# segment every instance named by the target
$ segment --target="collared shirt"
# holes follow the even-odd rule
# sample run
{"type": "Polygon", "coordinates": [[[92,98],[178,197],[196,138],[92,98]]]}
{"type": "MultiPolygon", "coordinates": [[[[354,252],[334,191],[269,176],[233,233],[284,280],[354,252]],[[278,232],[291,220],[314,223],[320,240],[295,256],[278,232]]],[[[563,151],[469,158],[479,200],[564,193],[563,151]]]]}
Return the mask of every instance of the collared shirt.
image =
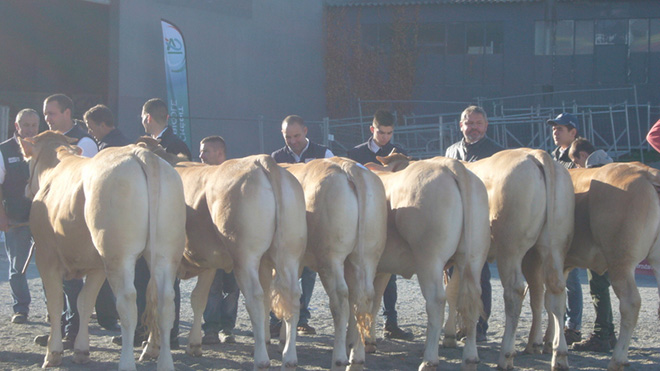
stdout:
{"type": "Polygon", "coordinates": [[[369,138],[367,146],[373,153],[377,153],[381,148],[373,139],[373,137],[369,138]]]}
{"type": "Polygon", "coordinates": [[[445,155],[445,157],[461,160],[468,162],[472,162],[489,157],[498,152],[505,149],[490,139],[484,136],[483,138],[473,143],[467,143],[464,138],[447,148],[445,155]]]}
{"type": "MultiPolygon", "coordinates": [[[[5,163],[3,154],[0,151],[0,184],[4,184],[6,173],[5,163]]],[[[24,159],[22,158],[15,158],[9,157],[8,162],[20,161],[24,161],[24,159]]],[[[18,143],[18,138],[16,133],[15,132],[13,138],[16,142],[16,143],[20,145],[19,141],[18,143]]]]}
{"type": "MultiPolygon", "coordinates": [[[[287,147],[294,159],[296,163],[302,162],[301,161],[301,159],[305,153],[308,149],[310,144],[309,138],[305,138],[307,143],[306,145],[299,155],[294,152],[291,147],[287,145],[287,147]]],[[[334,154],[328,149],[326,149],[325,156],[325,158],[329,158],[334,156],[334,154]]],[[[313,159],[308,159],[309,162],[313,159]]]]}
{"type": "MultiPolygon", "coordinates": [[[[98,153],[98,145],[94,140],[89,137],[85,136],[78,140],[76,144],[77,147],[81,148],[82,152],[82,156],[90,158],[98,153]]],[[[75,127],[75,126],[68,130],[64,135],[72,131],[75,127]]]]}

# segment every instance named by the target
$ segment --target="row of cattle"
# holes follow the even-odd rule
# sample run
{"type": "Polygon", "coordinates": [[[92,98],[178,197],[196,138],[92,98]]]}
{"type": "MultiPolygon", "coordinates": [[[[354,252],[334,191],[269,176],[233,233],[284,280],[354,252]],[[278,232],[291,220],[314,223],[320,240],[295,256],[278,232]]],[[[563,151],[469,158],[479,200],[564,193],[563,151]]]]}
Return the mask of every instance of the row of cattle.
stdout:
{"type": "Polygon", "coordinates": [[[106,275],[116,296],[124,340],[118,369],[135,370],[132,345],[137,318],[133,281],[136,258],[144,255],[152,273],[148,291],[147,324],[151,332],[140,359],[158,357],[158,370],[174,369],[168,339],[174,317],[173,278],[199,277],[191,296],[194,318],[186,353],[201,356],[201,319],[215,271],[219,268],[234,271],[252,322],[255,345],[255,369],[268,368],[268,308],[282,319],[282,369],[293,369],[298,365],[295,345],[300,293],[298,278],[303,265],[317,271],[328,294],[335,327],[332,369],[362,369],[366,352],[375,350],[375,320],[390,273],[410,277],[416,273],[427,305],[428,324],[425,350],[420,370],[434,369],[438,364],[438,344],[444,322],[443,346],[455,346],[457,326],[466,334],[462,367],[475,370],[477,364],[476,323],[481,311],[479,276],[486,259],[496,259],[504,291],[506,324],[498,365],[502,369],[513,369],[515,333],[528,280],[534,322],[525,352],[553,351],[552,368],[568,368],[567,347],[563,334],[565,303],[565,270],[584,266],[601,273],[607,270],[621,303],[621,330],[609,368],[618,371],[627,363],[627,349],[641,306],[634,278],[635,265],[644,258],[660,273],[660,249],[656,245],[660,229],[659,172],[640,164],[611,164],[599,169],[567,171],[542,151],[525,149],[508,150],[469,165],[445,157],[413,162],[399,154],[380,159],[385,166],[371,166],[372,172],[345,158],[322,159],[281,168],[269,156],[252,156],[211,166],[171,159],[153,142],[107,149],[90,159],[81,158],[63,136],[49,131],[21,143],[30,164],[29,194],[34,197],[30,220],[36,248],[36,260],[46,291],[51,330],[44,367],[61,364],[62,350],[59,316],[62,306],[62,278],[88,276],[78,301],[81,322],[74,346],[74,363],[89,362],[88,324],[96,296],[106,275]],[[540,324],[544,304],[551,318],[545,336],[540,324]],[[445,291],[442,270],[454,265],[454,273],[445,291]],[[450,309],[446,324],[444,317],[446,301],[450,309]]]}

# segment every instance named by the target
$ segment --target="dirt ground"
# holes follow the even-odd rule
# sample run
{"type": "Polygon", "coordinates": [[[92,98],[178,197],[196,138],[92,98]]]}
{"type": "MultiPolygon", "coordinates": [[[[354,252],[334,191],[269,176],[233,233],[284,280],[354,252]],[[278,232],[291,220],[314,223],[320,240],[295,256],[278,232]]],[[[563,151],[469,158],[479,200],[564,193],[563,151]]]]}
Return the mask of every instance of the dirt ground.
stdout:
{"type": "MultiPolygon", "coordinates": [[[[32,342],[36,335],[47,333],[46,310],[41,282],[34,262],[30,266],[28,272],[32,301],[28,324],[18,325],[10,323],[12,301],[7,276],[8,264],[4,252],[0,258],[0,320],[0,370],[35,370],[40,368],[46,350],[32,342]]],[[[414,341],[379,340],[378,352],[367,356],[366,370],[416,370],[422,358],[426,318],[424,303],[416,278],[410,280],[399,279],[398,302],[397,306],[400,326],[415,333],[414,341]]],[[[250,323],[241,297],[236,331],[238,344],[205,346],[203,357],[193,358],[186,355],[184,349],[192,320],[189,298],[195,279],[182,282],[181,349],[173,352],[176,370],[251,370],[253,349],[250,323]]],[[[657,317],[658,291],[654,278],[650,276],[638,276],[638,284],[642,297],[642,306],[638,323],[630,346],[628,370],[660,370],[660,322],[657,317]]],[[[310,322],[317,330],[317,335],[298,337],[297,350],[300,370],[316,370],[330,368],[333,331],[327,297],[318,281],[310,308],[312,315],[310,322]]],[[[110,340],[115,333],[100,328],[96,322],[90,324],[91,362],[83,366],[72,364],[72,351],[66,351],[61,369],[74,370],[105,370],[116,369],[120,351],[110,340]]],[[[478,345],[481,361],[478,370],[495,368],[504,328],[504,307],[501,287],[496,268],[493,264],[493,307],[487,343],[478,345]]],[[[550,370],[551,355],[522,355],[531,319],[531,314],[526,300],[517,334],[516,348],[519,353],[515,360],[517,370],[550,370]]],[[[611,354],[571,352],[568,358],[571,368],[577,370],[602,370],[607,368],[611,354]]],[[[583,336],[590,333],[593,327],[594,311],[588,291],[586,273],[581,272],[584,296],[583,336]]],[[[440,370],[459,370],[462,349],[440,349],[440,370]]],[[[274,344],[268,347],[273,371],[280,366],[281,356],[278,352],[278,346],[274,344]]],[[[618,332],[618,301],[612,292],[615,323],[618,332]]],[[[154,370],[155,362],[138,363],[138,370],[154,370]]],[[[139,349],[134,354],[139,357],[139,349]]]]}

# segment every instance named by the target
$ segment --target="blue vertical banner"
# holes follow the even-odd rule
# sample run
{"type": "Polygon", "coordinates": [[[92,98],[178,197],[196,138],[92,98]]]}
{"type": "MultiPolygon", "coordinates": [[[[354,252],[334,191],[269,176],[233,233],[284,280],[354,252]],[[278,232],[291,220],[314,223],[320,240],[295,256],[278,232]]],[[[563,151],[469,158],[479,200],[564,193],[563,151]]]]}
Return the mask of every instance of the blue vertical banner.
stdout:
{"type": "Polygon", "coordinates": [[[175,25],[161,18],[167,86],[169,116],[170,114],[169,123],[175,134],[180,138],[191,148],[189,99],[188,92],[187,71],[186,54],[184,40],[181,32],[175,25]]]}

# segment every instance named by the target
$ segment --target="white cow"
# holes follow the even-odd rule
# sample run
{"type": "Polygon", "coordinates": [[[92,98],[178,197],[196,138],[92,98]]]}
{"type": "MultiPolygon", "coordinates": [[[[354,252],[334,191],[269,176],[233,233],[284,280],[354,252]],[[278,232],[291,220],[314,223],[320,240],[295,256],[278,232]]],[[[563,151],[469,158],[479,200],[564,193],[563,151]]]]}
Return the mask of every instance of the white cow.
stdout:
{"type": "MultiPolygon", "coordinates": [[[[600,274],[608,271],[613,290],[619,299],[621,318],[619,335],[608,370],[623,370],[628,363],[628,349],[633,331],[636,325],[641,304],[641,300],[635,279],[635,266],[645,258],[653,268],[656,280],[660,282],[660,204],[658,192],[660,188],[660,171],[639,163],[611,163],[600,168],[586,169],[571,169],[570,173],[575,189],[575,236],[565,261],[566,272],[576,267],[589,268],[600,274]]],[[[551,326],[549,330],[555,329],[559,326],[551,326]]]]}
{"type": "Polygon", "coordinates": [[[148,150],[136,145],[106,149],[91,159],[76,155],[76,149],[69,145],[66,137],[55,132],[47,131],[31,139],[23,139],[21,144],[26,158],[30,158],[30,176],[27,193],[34,196],[30,219],[30,225],[34,237],[36,262],[43,281],[51,327],[44,367],[60,365],[63,350],[60,320],[63,304],[62,280],[87,276],[77,304],[80,317],[80,328],[74,344],[74,363],[85,363],[89,361],[89,338],[88,325],[96,297],[106,276],[117,298],[117,308],[121,321],[123,343],[119,365],[119,370],[134,370],[133,339],[137,322],[136,291],[134,285],[134,272],[136,260],[144,254],[152,273],[148,291],[147,325],[154,332],[154,320],[160,327],[160,352],[157,370],[174,370],[169,343],[169,334],[174,318],[174,295],[173,284],[184,246],[185,206],[181,180],[171,166],[148,150]]]}
{"type": "MultiPolygon", "coordinates": [[[[456,276],[460,277],[457,309],[468,337],[463,352],[463,369],[476,369],[479,360],[476,345],[476,322],[482,310],[480,295],[479,277],[489,249],[490,233],[488,218],[488,202],[486,190],[482,182],[458,161],[446,158],[438,157],[432,159],[412,162],[400,171],[397,163],[389,167],[396,172],[376,171],[385,186],[389,206],[387,243],[379,264],[375,286],[376,292],[372,315],[377,315],[384,290],[391,274],[399,274],[407,278],[416,273],[426,302],[428,321],[425,351],[419,370],[435,370],[438,364],[438,344],[443,321],[446,297],[443,285],[443,268],[454,263],[456,276]]],[[[368,343],[375,345],[374,326],[368,343]]],[[[388,161],[380,157],[379,161],[388,161]]]]}
{"type": "Polygon", "coordinates": [[[187,353],[196,356],[201,355],[201,322],[208,295],[216,270],[221,268],[228,272],[233,269],[238,285],[246,300],[246,306],[252,322],[255,345],[255,369],[267,369],[270,363],[265,344],[269,341],[268,322],[268,311],[272,302],[273,312],[286,323],[286,342],[282,357],[282,369],[295,369],[297,362],[295,342],[299,308],[300,289],[298,279],[306,244],[307,232],[303,190],[295,177],[277,165],[270,156],[257,155],[239,159],[228,160],[216,166],[187,162],[178,163],[175,167],[183,179],[188,216],[186,227],[186,247],[179,275],[183,279],[199,276],[196,286],[191,295],[194,319],[190,334],[187,353]],[[274,276],[273,294],[271,294],[271,281],[274,276]]]}
{"type": "MultiPolygon", "coordinates": [[[[307,211],[308,243],[305,265],[318,272],[328,295],[335,328],[334,348],[332,358],[332,370],[343,370],[348,363],[346,340],[349,314],[357,315],[357,322],[363,336],[367,334],[370,327],[374,293],[373,283],[378,262],[385,246],[386,234],[387,209],[385,191],[379,178],[367,169],[353,161],[339,157],[318,159],[305,164],[284,165],[300,182],[304,190],[307,211]]],[[[354,339],[351,360],[353,367],[361,367],[365,362],[363,339],[354,339]]],[[[353,316],[352,323],[356,321],[353,316]]]]}

